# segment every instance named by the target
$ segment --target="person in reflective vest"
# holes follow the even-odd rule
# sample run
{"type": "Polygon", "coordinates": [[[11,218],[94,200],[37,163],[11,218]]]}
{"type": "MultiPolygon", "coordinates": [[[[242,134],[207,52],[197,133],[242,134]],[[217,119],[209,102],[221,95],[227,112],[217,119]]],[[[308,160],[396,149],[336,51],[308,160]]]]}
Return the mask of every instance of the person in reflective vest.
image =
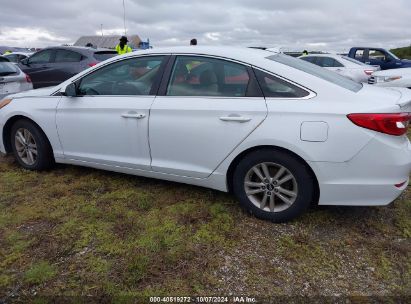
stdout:
{"type": "Polygon", "coordinates": [[[132,52],[132,48],[127,45],[128,40],[126,36],[122,36],[120,39],[120,43],[117,45],[115,49],[119,55],[121,55],[132,52]]]}

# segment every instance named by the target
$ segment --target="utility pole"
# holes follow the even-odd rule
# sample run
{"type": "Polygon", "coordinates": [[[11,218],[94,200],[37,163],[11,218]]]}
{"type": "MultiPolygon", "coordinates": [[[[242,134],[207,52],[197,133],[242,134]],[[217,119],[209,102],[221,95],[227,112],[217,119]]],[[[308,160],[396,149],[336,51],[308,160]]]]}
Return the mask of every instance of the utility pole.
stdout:
{"type": "Polygon", "coordinates": [[[123,13],[124,29],[124,33],[125,37],[127,35],[126,24],[126,17],[125,4],[125,0],[123,0],[123,13]]]}
{"type": "Polygon", "coordinates": [[[103,38],[103,24],[101,24],[101,35],[103,38]]]}

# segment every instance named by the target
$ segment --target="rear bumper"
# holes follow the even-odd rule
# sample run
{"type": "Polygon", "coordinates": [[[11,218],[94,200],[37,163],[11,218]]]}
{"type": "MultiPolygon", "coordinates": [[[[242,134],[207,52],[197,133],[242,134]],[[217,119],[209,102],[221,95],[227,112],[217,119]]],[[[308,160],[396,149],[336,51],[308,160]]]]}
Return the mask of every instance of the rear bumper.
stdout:
{"type": "Polygon", "coordinates": [[[375,138],[354,157],[350,161],[342,163],[311,162],[310,164],[317,176],[319,182],[320,192],[319,205],[379,206],[388,205],[393,201],[406,189],[409,182],[409,176],[411,169],[411,145],[407,138],[403,137],[397,138],[388,135],[378,134],[375,138]],[[399,187],[394,186],[406,182],[399,187]]]}

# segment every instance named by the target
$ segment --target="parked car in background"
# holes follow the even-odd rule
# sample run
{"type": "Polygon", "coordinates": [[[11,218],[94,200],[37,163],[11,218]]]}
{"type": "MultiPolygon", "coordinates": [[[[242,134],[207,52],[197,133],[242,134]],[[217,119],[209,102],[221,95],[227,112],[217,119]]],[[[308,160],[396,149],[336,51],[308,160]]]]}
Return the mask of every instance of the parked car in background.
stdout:
{"type": "Polygon", "coordinates": [[[61,46],[46,48],[21,61],[18,65],[23,71],[31,77],[34,88],[38,88],[58,85],[62,82],[84,70],[95,65],[100,62],[117,55],[117,51],[106,49],[97,49],[85,47],[76,47],[61,46]]]}
{"type": "Polygon", "coordinates": [[[300,56],[299,58],[303,60],[320,66],[337,73],[350,79],[359,82],[367,82],[370,75],[374,72],[381,69],[377,66],[373,66],[367,65],[355,60],[348,57],[344,56],[329,54],[314,54],[312,55],[300,56]]]}
{"type": "Polygon", "coordinates": [[[1,99],[10,94],[16,93],[24,91],[33,89],[33,86],[30,77],[20,70],[18,66],[10,62],[3,61],[2,62],[0,58],[0,99],[1,99]]]}
{"type": "Polygon", "coordinates": [[[382,71],[374,72],[367,82],[370,84],[386,87],[398,87],[411,88],[411,68],[403,68],[399,69],[394,69],[382,71]]]}
{"type": "Polygon", "coordinates": [[[376,65],[380,66],[381,70],[402,68],[406,68],[411,67],[411,60],[405,59],[401,59],[391,52],[383,48],[358,47],[354,47],[349,50],[348,57],[349,57],[370,65],[376,65]]]}
{"type": "Polygon", "coordinates": [[[55,162],[72,164],[192,184],[233,193],[244,208],[259,218],[279,222],[289,220],[301,214],[313,203],[324,205],[387,205],[399,196],[408,185],[411,166],[411,146],[406,135],[411,107],[411,90],[399,88],[391,90],[361,84],[299,59],[284,55],[243,48],[215,47],[182,47],[148,50],[115,57],[77,75],[58,86],[12,95],[0,102],[0,152],[12,153],[23,168],[37,170],[51,168],[55,162]],[[196,80],[190,79],[189,71],[197,69],[199,76],[196,80]]]}
{"type": "Polygon", "coordinates": [[[10,53],[3,56],[11,61],[9,62],[18,63],[22,60],[32,55],[34,53],[22,52],[12,52],[14,53],[10,53]]]}

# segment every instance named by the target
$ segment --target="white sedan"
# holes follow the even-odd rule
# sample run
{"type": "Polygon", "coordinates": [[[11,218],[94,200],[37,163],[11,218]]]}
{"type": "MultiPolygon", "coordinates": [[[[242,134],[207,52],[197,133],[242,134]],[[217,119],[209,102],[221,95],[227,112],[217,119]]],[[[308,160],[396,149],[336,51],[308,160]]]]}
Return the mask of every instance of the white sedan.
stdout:
{"type": "Polygon", "coordinates": [[[331,54],[312,54],[310,55],[302,56],[298,57],[303,60],[317,65],[339,74],[352,80],[359,82],[367,82],[371,74],[376,71],[380,70],[380,66],[373,66],[365,64],[349,57],[331,54]]]}
{"type": "Polygon", "coordinates": [[[411,166],[411,146],[406,135],[411,107],[411,91],[404,89],[389,90],[358,83],[309,63],[285,55],[250,49],[209,47],[181,47],[149,50],[115,57],[83,72],[57,86],[13,95],[0,102],[0,152],[13,154],[22,167],[31,170],[47,169],[58,163],[79,165],[196,185],[233,193],[243,207],[259,218],[280,222],[289,220],[301,214],[313,203],[324,205],[353,205],[358,206],[387,205],[398,197],[408,185],[411,166]]]}
{"type": "Polygon", "coordinates": [[[398,87],[411,88],[411,68],[401,68],[397,69],[392,69],[375,72],[371,76],[368,81],[369,84],[385,87],[398,87]]]}

